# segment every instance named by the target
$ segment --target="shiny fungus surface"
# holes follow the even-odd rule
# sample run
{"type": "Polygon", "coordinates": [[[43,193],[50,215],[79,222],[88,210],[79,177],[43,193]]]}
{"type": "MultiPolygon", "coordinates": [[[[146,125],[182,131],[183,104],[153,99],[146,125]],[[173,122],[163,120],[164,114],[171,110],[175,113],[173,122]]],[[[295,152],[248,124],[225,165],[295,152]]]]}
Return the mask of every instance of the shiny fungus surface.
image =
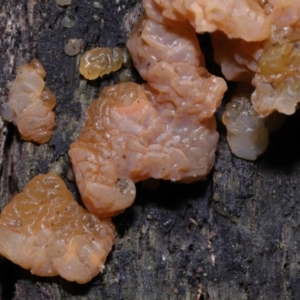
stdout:
{"type": "Polygon", "coordinates": [[[88,109],[86,122],[84,128],[79,137],[70,147],[69,153],[80,194],[87,208],[92,212],[101,217],[115,215],[121,212],[133,203],[136,191],[134,183],[151,178],[188,182],[203,179],[211,169],[214,163],[214,154],[218,139],[214,116],[201,122],[197,114],[177,114],[173,108],[159,108],[156,104],[154,98],[147,86],[143,86],[128,82],[105,88],[98,99],[93,102],[88,109]]]}
{"type": "Polygon", "coordinates": [[[67,280],[82,283],[87,282],[103,270],[106,258],[114,243],[114,226],[110,220],[100,220],[77,204],[61,179],[56,175],[50,174],[39,175],[30,180],[23,192],[16,195],[8,205],[4,207],[0,217],[0,253],[7,258],[26,269],[30,269],[31,273],[42,276],[52,276],[59,275],[67,280]]]}
{"type": "Polygon", "coordinates": [[[87,79],[92,80],[110,73],[115,71],[122,67],[123,59],[123,54],[121,49],[116,47],[112,49],[106,48],[97,47],[88,51],[81,57],[79,70],[81,75],[82,75],[87,79]]]}
{"type": "Polygon", "coordinates": [[[1,114],[4,119],[8,121],[12,121],[17,126],[22,138],[27,141],[33,141],[39,143],[45,143],[50,140],[55,123],[55,113],[52,111],[56,104],[56,98],[52,93],[45,85],[44,79],[46,75],[45,69],[38,60],[34,59],[29,64],[21,66],[18,71],[17,77],[11,83],[8,97],[9,100],[1,114]]]}

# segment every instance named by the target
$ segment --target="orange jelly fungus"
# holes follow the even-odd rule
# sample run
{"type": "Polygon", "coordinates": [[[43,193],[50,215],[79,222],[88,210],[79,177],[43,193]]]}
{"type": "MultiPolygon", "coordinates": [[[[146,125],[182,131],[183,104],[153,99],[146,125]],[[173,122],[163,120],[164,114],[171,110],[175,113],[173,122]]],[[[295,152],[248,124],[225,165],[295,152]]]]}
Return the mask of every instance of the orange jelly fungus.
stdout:
{"type": "Polygon", "coordinates": [[[22,138],[27,141],[33,141],[39,143],[45,143],[50,140],[55,123],[55,113],[52,111],[56,104],[56,98],[52,93],[45,85],[44,79],[46,75],[44,68],[38,60],[34,59],[27,65],[22,65],[19,69],[16,79],[12,81],[9,93],[9,100],[6,107],[0,112],[3,118],[8,121],[12,121],[17,126],[22,138]]]}
{"type": "Polygon", "coordinates": [[[123,51],[119,48],[112,48],[114,49],[106,48],[102,48],[98,47],[88,51],[81,57],[79,70],[81,75],[82,75],[87,79],[92,80],[110,73],[116,71],[121,68],[123,61],[123,51]]]}
{"type": "Polygon", "coordinates": [[[26,269],[30,269],[31,273],[42,276],[53,276],[58,275],[70,281],[75,281],[79,283],[86,283],[103,270],[106,258],[114,243],[114,226],[110,220],[100,220],[77,204],[61,179],[56,175],[50,173],[45,175],[39,175],[30,180],[23,192],[16,195],[8,205],[4,207],[0,217],[0,253],[7,258],[26,269]]]}
{"type": "Polygon", "coordinates": [[[105,88],[98,99],[91,104],[88,110],[85,126],[78,139],[71,146],[69,152],[72,163],[77,185],[86,206],[90,211],[101,217],[115,215],[121,212],[133,203],[136,191],[134,183],[151,177],[169,180],[189,182],[204,178],[211,169],[214,163],[214,154],[218,139],[214,117],[201,122],[197,113],[180,115],[172,108],[160,108],[148,88],[134,83],[122,83],[117,85],[105,88]]]}

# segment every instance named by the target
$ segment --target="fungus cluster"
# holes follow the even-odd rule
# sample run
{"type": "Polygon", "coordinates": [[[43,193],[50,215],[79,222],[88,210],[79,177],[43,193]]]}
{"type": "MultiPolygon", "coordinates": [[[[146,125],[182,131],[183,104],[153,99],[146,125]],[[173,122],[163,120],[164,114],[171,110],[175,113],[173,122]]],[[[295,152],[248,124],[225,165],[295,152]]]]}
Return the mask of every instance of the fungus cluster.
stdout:
{"type": "MultiPolygon", "coordinates": [[[[109,217],[119,214],[132,204],[136,195],[135,183],[150,178],[177,181],[186,183],[204,179],[213,166],[218,138],[214,114],[227,88],[225,81],[207,71],[196,33],[211,32],[215,61],[220,65],[226,79],[241,82],[227,106],[222,119],[228,130],[228,142],[234,154],[243,158],[253,160],[264,151],[268,144],[269,132],[278,128],[282,122],[282,116],[277,113],[293,114],[300,99],[299,79],[300,47],[300,6],[298,1],[286,0],[259,1],[255,0],[143,0],[145,12],[135,25],[127,43],[134,65],[147,83],[140,85],[129,82],[131,75],[128,69],[120,75],[120,84],[103,89],[98,99],[93,102],[88,109],[85,125],[78,139],[71,144],[69,152],[77,185],[83,201],[90,213],[80,207],[74,200],[61,179],[54,174],[40,175],[33,178],[21,193],[16,196],[3,210],[0,219],[0,253],[35,274],[43,276],[60,275],[68,280],[85,283],[101,271],[106,258],[114,243],[114,228],[109,217]]],[[[36,59],[29,64],[21,67],[11,86],[7,108],[2,111],[3,116],[17,125],[23,139],[42,143],[49,141],[54,124],[54,114],[55,98],[44,84],[45,70],[36,59]]],[[[127,52],[118,48],[95,48],[85,53],[81,58],[79,71],[87,79],[92,80],[118,70],[122,65],[127,68],[131,62],[127,52]]],[[[82,45],[79,40],[70,40],[65,47],[66,54],[75,55],[80,52],[82,45]]],[[[68,28],[74,25],[71,19],[62,23],[68,28]]],[[[93,6],[101,10],[101,3],[94,2],[93,6]]],[[[62,6],[71,1],[56,1],[62,6]]]]}

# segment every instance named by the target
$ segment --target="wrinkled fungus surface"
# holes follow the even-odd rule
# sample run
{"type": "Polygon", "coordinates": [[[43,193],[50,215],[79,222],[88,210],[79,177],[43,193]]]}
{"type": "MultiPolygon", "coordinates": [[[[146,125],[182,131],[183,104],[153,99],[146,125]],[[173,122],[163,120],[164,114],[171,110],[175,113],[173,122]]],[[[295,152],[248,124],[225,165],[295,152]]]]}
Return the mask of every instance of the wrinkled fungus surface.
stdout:
{"type": "Polygon", "coordinates": [[[270,33],[270,20],[264,8],[259,2],[258,0],[143,0],[145,7],[151,8],[151,11],[158,11],[164,18],[179,21],[189,21],[198,33],[211,32],[218,30],[223,31],[229,38],[242,38],[247,41],[258,41],[266,39],[270,33]]]}
{"type": "MultiPolygon", "coordinates": [[[[214,53],[216,61],[221,66],[223,74],[228,80],[252,82],[255,89],[251,97],[254,109],[261,117],[265,117],[275,112],[279,112],[289,115],[294,113],[300,98],[299,78],[300,58],[299,45],[300,47],[300,6],[299,1],[287,0],[271,0],[262,2],[266,14],[270,22],[270,31],[263,41],[257,42],[251,42],[243,35],[238,39],[231,39],[231,35],[218,32],[212,33],[212,39],[215,52],[214,53]]],[[[258,26],[253,26],[249,31],[255,30],[258,26]]]]}
{"type": "Polygon", "coordinates": [[[82,75],[87,79],[92,80],[115,71],[122,67],[123,59],[123,51],[119,48],[112,48],[114,49],[106,48],[102,48],[98,47],[85,52],[80,61],[80,65],[79,70],[81,75],[82,75]]]}
{"type": "Polygon", "coordinates": [[[38,60],[34,59],[27,65],[22,65],[19,69],[16,79],[12,81],[9,93],[9,100],[6,107],[2,110],[1,114],[4,119],[8,121],[13,121],[16,126],[17,126],[22,138],[27,141],[34,141],[38,143],[45,143],[50,140],[55,123],[55,113],[52,111],[56,104],[56,98],[45,85],[44,79],[46,75],[44,68],[38,60]]]}
{"type": "Polygon", "coordinates": [[[269,40],[265,42],[263,53],[259,61],[257,73],[253,81],[253,83],[256,89],[251,98],[255,109],[261,116],[266,116],[276,111],[289,115],[294,113],[297,105],[300,101],[300,76],[299,72],[300,66],[300,32],[289,26],[280,29],[274,27],[273,30],[272,35],[269,40]]]}
{"type": "Polygon", "coordinates": [[[87,282],[103,270],[106,258],[111,249],[114,242],[114,227],[110,220],[100,220],[88,212],[77,204],[61,179],[56,175],[50,173],[46,175],[39,175],[33,178],[24,189],[22,193],[17,194],[13,199],[3,210],[0,217],[0,253],[17,264],[37,275],[44,276],[50,276],[59,275],[68,280],[83,283],[87,282]]]}
{"type": "Polygon", "coordinates": [[[220,31],[217,31],[211,34],[212,43],[214,50],[214,55],[215,61],[220,65],[223,74],[227,80],[243,82],[247,82],[251,83],[254,76],[258,69],[258,61],[263,51],[263,42],[247,42],[241,39],[231,39],[220,31]]]}
{"type": "Polygon", "coordinates": [[[118,214],[133,203],[136,191],[134,183],[151,177],[169,180],[189,182],[205,178],[214,163],[214,154],[218,139],[218,134],[215,129],[215,119],[211,118],[201,122],[197,114],[178,115],[174,109],[160,109],[148,88],[134,83],[122,83],[115,86],[105,88],[98,99],[93,102],[88,110],[85,126],[77,141],[72,144],[69,151],[77,184],[86,207],[92,212],[99,216],[108,216],[118,214]]]}
{"type": "Polygon", "coordinates": [[[210,74],[205,68],[204,58],[200,48],[196,33],[193,28],[189,23],[172,21],[165,22],[160,17],[160,12],[153,10],[148,2],[144,1],[146,12],[145,18],[139,20],[133,29],[127,45],[132,57],[135,66],[141,75],[147,82],[157,104],[160,109],[174,109],[178,115],[197,114],[200,120],[204,120],[213,116],[216,109],[220,103],[227,86],[223,79],[210,74]]]}

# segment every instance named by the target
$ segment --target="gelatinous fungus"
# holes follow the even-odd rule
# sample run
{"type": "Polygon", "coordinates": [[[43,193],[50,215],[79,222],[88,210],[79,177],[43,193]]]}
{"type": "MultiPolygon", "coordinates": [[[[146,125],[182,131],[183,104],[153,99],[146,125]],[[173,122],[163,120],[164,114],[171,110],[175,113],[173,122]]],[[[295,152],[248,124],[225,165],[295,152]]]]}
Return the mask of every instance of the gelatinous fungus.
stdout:
{"type": "Polygon", "coordinates": [[[136,191],[134,183],[151,177],[168,180],[188,182],[203,179],[211,169],[214,163],[214,154],[218,139],[214,117],[209,118],[204,121],[200,121],[198,113],[177,114],[173,108],[163,108],[158,105],[148,88],[134,83],[121,83],[121,84],[105,88],[98,99],[91,104],[88,110],[85,126],[77,141],[71,144],[69,152],[78,187],[86,207],[92,212],[101,217],[118,214],[133,203],[136,191]]]}
{"type": "Polygon", "coordinates": [[[218,30],[222,31],[231,38],[241,38],[247,41],[260,41],[266,39],[270,33],[270,20],[263,6],[256,0],[170,0],[144,0],[143,2],[146,9],[149,7],[149,11],[159,11],[162,18],[180,21],[189,21],[198,33],[211,32],[218,30]]]}
{"type": "Polygon", "coordinates": [[[56,104],[56,98],[45,85],[44,79],[46,75],[44,68],[38,60],[34,59],[27,65],[22,65],[19,69],[16,79],[12,81],[9,93],[9,100],[5,108],[0,112],[3,118],[8,121],[13,121],[16,126],[17,126],[22,138],[27,141],[34,141],[38,143],[45,143],[50,140],[55,123],[55,113],[52,111],[56,104]]]}
{"type": "Polygon", "coordinates": [[[69,39],[64,47],[64,50],[66,54],[70,56],[74,56],[78,54],[81,50],[84,44],[84,41],[81,39],[69,39]]]}
{"type": "Polygon", "coordinates": [[[52,276],[59,275],[68,280],[83,283],[87,282],[103,270],[106,258],[114,243],[114,226],[110,220],[100,220],[77,204],[61,179],[56,175],[50,173],[45,175],[39,175],[30,180],[23,192],[16,195],[13,199],[3,210],[0,217],[0,253],[4,256],[26,269],[30,269],[33,274],[44,276],[52,276]]]}
{"type": "Polygon", "coordinates": [[[87,79],[92,80],[115,71],[122,67],[123,59],[123,54],[121,48],[112,48],[114,49],[106,48],[102,48],[98,47],[85,52],[80,61],[80,65],[79,70],[81,75],[82,75],[87,79]]]}
{"type": "Polygon", "coordinates": [[[162,108],[167,108],[171,107],[175,109],[177,114],[184,114],[197,113],[200,119],[204,120],[213,116],[216,109],[219,105],[227,87],[223,79],[210,74],[205,68],[204,58],[200,48],[196,33],[190,24],[186,22],[181,22],[160,20],[160,14],[146,5],[146,15],[144,19],[140,19],[134,27],[127,43],[128,48],[132,57],[134,65],[137,69],[142,77],[146,80],[157,104],[162,108]]]}
{"type": "Polygon", "coordinates": [[[295,112],[297,105],[300,101],[300,84],[299,86],[300,76],[299,72],[300,66],[300,33],[292,27],[288,26],[280,29],[275,27],[272,28],[273,32],[269,40],[265,42],[262,55],[261,56],[258,63],[258,70],[254,78],[253,83],[256,88],[251,98],[255,110],[263,117],[267,116],[274,111],[277,111],[289,115],[295,112]]]}
{"type": "Polygon", "coordinates": [[[252,90],[254,89],[249,86],[241,85],[235,93],[228,104],[222,118],[223,123],[226,125],[227,131],[227,140],[233,154],[241,158],[249,160],[254,160],[266,150],[269,140],[269,131],[266,125],[266,119],[260,117],[253,108],[250,99],[252,90]]]}

